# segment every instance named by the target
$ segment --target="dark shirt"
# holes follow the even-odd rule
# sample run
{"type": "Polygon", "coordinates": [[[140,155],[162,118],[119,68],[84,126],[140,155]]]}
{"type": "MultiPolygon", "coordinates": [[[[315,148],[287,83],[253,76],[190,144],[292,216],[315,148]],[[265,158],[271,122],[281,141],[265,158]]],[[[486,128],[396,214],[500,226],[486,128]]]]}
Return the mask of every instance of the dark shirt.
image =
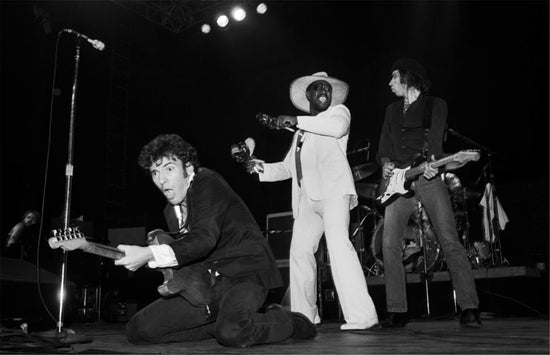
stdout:
{"type": "MultiPolygon", "coordinates": [[[[282,286],[282,279],[271,250],[267,242],[249,209],[242,200],[219,174],[212,170],[205,168],[199,168],[194,177],[187,194],[188,220],[188,231],[179,239],[170,244],[175,253],[179,265],[184,266],[198,262],[203,262],[215,271],[225,276],[232,277],[243,277],[248,276],[257,277],[266,289],[274,288],[282,286]]],[[[173,206],[168,205],[164,211],[170,231],[177,232],[179,227],[173,206]]]]}
{"type": "Polygon", "coordinates": [[[426,99],[425,95],[420,95],[416,101],[411,104],[405,114],[403,113],[404,99],[395,102],[387,106],[376,158],[378,162],[382,165],[381,158],[388,158],[395,163],[397,168],[404,168],[410,165],[417,158],[422,155],[426,141],[427,147],[427,152],[426,156],[430,158],[433,154],[437,160],[444,156],[442,147],[447,118],[447,106],[444,100],[433,96],[432,105],[431,126],[425,127],[430,129],[426,136],[424,126],[426,99]]]}

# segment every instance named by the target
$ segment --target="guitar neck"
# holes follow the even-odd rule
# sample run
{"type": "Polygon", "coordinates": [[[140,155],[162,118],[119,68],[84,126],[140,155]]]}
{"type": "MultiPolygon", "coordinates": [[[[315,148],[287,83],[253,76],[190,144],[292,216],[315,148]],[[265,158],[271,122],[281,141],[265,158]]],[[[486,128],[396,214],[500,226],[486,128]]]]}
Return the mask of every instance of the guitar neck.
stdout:
{"type": "MultiPolygon", "coordinates": [[[[427,163],[422,163],[422,164],[416,167],[414,167],[410,169],[405,172],[405,179],[409,179],[419,175],[423,174],[426,169],[427,163]]],[[[444,166],[454,160],[454,155],[449,156],[430,163],[432,167],[437,168],[444,166]]]]}
{"type": "Polygon", "coordinates": [[[81,248],[85,252],[117,260],[125,256],[125,253],[117,248],[104,245],[91,242],[87,242],[87,245],[81,248]]]}

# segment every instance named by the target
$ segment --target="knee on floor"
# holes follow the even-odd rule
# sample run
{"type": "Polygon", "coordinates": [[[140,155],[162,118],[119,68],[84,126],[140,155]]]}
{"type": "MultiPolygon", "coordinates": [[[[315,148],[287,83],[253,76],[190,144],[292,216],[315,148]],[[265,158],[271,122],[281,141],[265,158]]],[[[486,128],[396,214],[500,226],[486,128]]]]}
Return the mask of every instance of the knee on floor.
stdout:
{"type": "Polygon", "coordinates": [[[222,345],[232,347],[248,347],[262,341],[261,340],[255,339],[253,322],[251,318],[240,319],[228,317],[224,320],[216,322],[216,340],[222,345]]]}
{"type": "Polygon", "coordinates": [[[127,337],[128,341],[133,344],[148,344],[157,343],[160,341],[156,335],[155,329],[150,329],[147,322],[140,322],[137,317],[133,317],[126,325],[127,337]]]}

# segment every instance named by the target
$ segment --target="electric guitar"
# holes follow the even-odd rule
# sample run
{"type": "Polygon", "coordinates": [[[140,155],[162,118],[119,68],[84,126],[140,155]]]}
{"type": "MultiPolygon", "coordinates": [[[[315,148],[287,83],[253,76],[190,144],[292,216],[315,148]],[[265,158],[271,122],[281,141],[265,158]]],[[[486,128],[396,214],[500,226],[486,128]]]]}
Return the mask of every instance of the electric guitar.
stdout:
{"type": "MultiPolygon", "coordinates": [[[[207,306],[212,302],[213,298],[211,286],[211,274],[203,264],[198,263],[178,268],[159,268],[164,277],[164,281],[157,289],[160,295],[167,297],[179,294],[191,303],[197,306],[207,306]]],[[[71,227],[65,230],[61,229],[52,230],[52,236],[48,240],[49,246],[53,249],[62,248],[70,251],[79,249],[85,252],[116,260],[123,258],[126,254],[117,248],[96,243],[87,240],[83,233],[76,227],[71,227]]],[[[159,229],[147,233],[148,245],[154,245],[169,244],[176,240],[170,234],[159,229]]]]}
{"type": "MultiPolygon", "coordinates": [[[[400,196],[406,195],[409,191],[411,180],[417,176],[423,174],[426,169],[428,163],[424,162],[418,166],[410,166],[404,169],[400,169],[396,168],[392,171],[392,175],[387,179],[382,179],[379,189],[379,196],[375,199],[383,205],[388,205],[400,196]]],[[[437,168],[441,167],[453,162],[458,162],[460,167],[471,161],[478,161],[480,157],[479,151],[475,150],[463,150],[441,159],[429,163],[432,167],[437,168]]]]}

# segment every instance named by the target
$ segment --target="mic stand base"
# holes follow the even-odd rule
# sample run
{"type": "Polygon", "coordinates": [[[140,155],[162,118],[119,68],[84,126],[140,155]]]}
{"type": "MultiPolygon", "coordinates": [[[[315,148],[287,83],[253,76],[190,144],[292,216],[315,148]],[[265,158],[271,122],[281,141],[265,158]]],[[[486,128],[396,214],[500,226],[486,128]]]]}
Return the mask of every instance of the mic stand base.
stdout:
{"type": "Polygon", "coordinates": [[[66,328],[60,332],[56,330],[51,330],[39,332],[32,332],[29,334],[41,337],[54,340],[63,344],[68,344],[66,345],[75,344],[91,343],[94,339],[92,337],[83,335],[77,335],[75,331],[70,329],[66,328]]]}

